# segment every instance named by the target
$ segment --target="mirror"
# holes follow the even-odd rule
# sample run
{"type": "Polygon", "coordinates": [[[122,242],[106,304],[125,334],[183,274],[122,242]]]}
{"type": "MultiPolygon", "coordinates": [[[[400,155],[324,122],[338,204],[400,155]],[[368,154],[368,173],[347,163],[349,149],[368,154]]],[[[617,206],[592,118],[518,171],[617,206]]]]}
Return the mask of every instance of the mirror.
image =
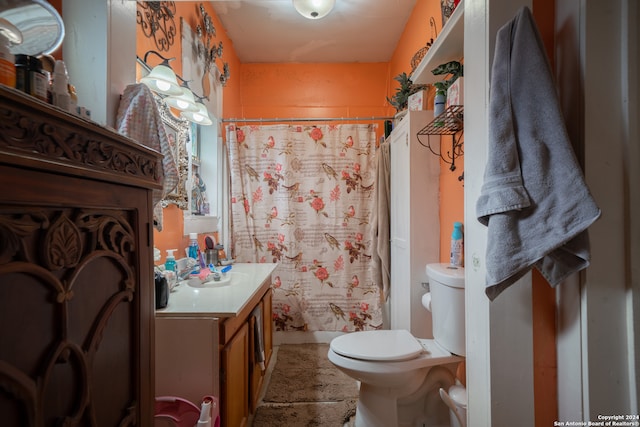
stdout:
{"type": "Polygon", "coordinates": [[[161,202],[163,209],[170,204],[174,204],[183,210],[187,210],[189,198],[187,191],[189,154],[187,150],[187,144],[189,137],[189,122],[184,119],[175,117],[171,112],[170,108],[162,100],[159,96],[154,94],[155,99],[165,128],[169,144],[171,148],[177,166],[179,179],[176,188],[164,198],[161,202]]]}
{"type": "Polygon", "coordinates": [[[65,34],[63,21],[56,9],[45,0],[18,1],[12,0],[0,1],[0,31],[12,42],[11,53],[38,56],[42,54],[49,54],[58,48],[62,42],[65,34]]]}

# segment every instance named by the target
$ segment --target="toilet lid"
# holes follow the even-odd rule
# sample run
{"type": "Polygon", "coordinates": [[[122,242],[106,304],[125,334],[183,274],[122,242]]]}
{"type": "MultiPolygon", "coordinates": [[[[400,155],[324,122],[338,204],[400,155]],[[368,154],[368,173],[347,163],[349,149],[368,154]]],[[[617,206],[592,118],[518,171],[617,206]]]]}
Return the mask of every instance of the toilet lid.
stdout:
{"type": "Polygon", "coordinates": [[[330,347],[334,352],[344,356],[362,360],[381,361],[396,361],[409,360],[416,357],[424,351],[424,349],[417,339],[410,334],[407,330],[377,330],[373,331],[363,331],[346,334],[333,339],[330,344],[330,347]]]}

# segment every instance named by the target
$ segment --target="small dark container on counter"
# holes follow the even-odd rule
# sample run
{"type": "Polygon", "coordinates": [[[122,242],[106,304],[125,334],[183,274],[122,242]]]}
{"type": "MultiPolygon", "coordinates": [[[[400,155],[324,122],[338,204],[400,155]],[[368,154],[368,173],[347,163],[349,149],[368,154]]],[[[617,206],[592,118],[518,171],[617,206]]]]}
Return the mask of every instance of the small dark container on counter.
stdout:
{"type": "Polygon", "coordinates": [[[168,282],[161,272],[155,272],[155,293],[156,309],[160,309],[166,307],[168,303],[169,291],[168,282]]]}
{"type": "Polygon", "coordinates": [[[43,70],[41,60],[32,56],[21,54],[15,55],[16,79],[16,89],[33,96],[47,103],[47,96],[49,81],[47,73],[43,70]]]}

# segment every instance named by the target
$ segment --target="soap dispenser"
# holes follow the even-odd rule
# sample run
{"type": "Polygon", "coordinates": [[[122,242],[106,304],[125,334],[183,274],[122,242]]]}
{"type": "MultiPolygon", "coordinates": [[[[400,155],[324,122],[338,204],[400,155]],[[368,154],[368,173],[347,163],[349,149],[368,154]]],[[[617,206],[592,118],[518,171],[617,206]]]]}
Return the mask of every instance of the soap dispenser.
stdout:
{"type": "Polygon", "coordinates": [[[177,249],[168,249],[170,250],[166,250],[167,254],[167,255],[165,263],[165,270],[170,271],[176,271],[176,262],[175,258],[174,253],[177,249]]]}

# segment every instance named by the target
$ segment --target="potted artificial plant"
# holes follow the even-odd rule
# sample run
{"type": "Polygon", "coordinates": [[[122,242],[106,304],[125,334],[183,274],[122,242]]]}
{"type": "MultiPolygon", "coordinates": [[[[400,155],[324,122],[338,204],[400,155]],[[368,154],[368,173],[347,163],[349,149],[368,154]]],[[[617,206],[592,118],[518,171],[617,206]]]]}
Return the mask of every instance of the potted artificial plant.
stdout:
{"type": "Polygon", "coordinates": [[[463,66],[460,62],[456,61],[452,61],[440,65],[432,70],[432,74],[437,75],[452,75],[449,79],[434,83],[434,85],[436,88],[436,94],[443,94],[446,98],[447,91],[450,86],[460,77],[462,77],[463,73],[463,66]]]}
{"type": "Polygon", "coordinates": [[[387,101],[396,109],[396,114],[397,114],[407,109],[409,96],[420,91],[425,89],[427,85],[419,84],[414,84],[405,72],[404,72],[393,78],[401,85],[396,90],[395,94],[392,98],[386,97],[387,101]]]}
{"type": "MultiPolygon", "coordinates": [[[[444,112],[446,101],[448,88],[460,77],[463,75],[463,65],[457,61],[450,61],[450,62],[443,64],[432,70],[432,74],[437,75],[452,75],[449,79],[433,83],[436,89],[434,101],[434,115],[437,117],[444,112]]],[[[442,125],[442,122],[438,121],[435,125],[442,125]]]]}

